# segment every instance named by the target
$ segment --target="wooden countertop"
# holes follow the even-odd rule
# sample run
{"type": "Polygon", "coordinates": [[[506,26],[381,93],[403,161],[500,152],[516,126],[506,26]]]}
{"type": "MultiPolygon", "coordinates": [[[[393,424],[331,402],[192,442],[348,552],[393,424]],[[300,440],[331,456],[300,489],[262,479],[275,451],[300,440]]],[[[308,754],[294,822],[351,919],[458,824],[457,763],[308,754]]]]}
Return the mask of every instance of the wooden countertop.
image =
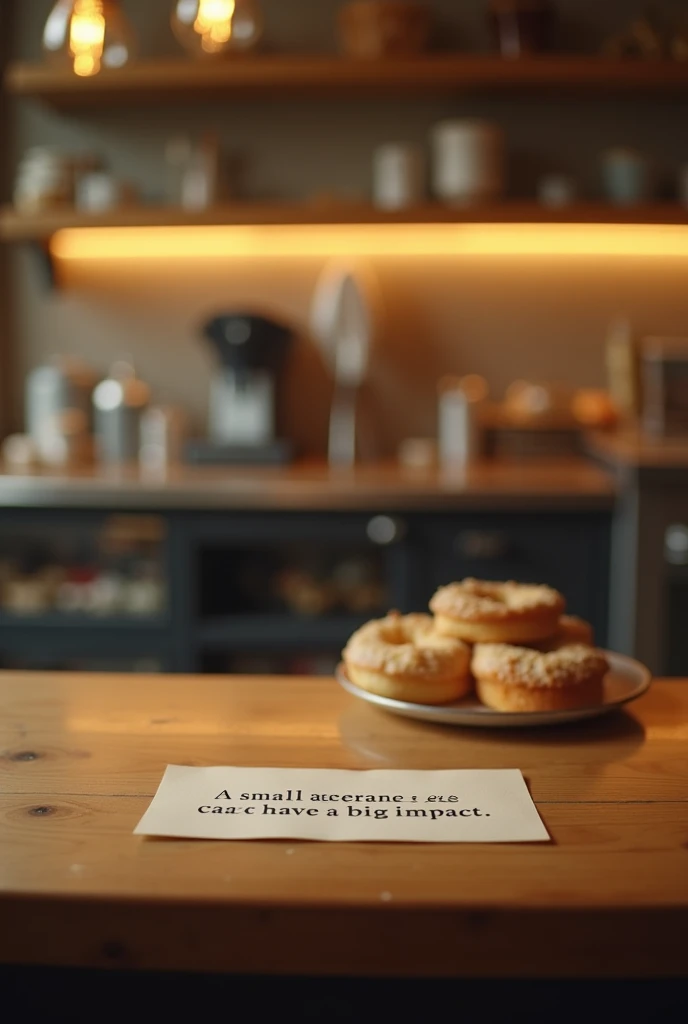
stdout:
{"type": "Polygon", "coordinates": [[[591,453],[613,466],[621,468],[644,469],[688,469],[688,438],[653,438],[637,430],[625,430],[612,433],[594,433],[588,436],[588,448],[591,453]]]}
{"type": "Polygon", "coordinates": [[[328,510],[421,510],[475,508],[536,508],[591,509],[612,507],[616,490],[612,476],[580,456],[554,459],[514,460],[482,460],[466,471],[405,470],[393,463],[360,465],[352,471],[334,470],[319,462],[299,463],[287,468],[172,468],[164,475],[141,475],[136,469],[91,470],[61,474],[45,472],[22,474],[0,472],[0,507],[83,507],[100,508],[328,510]]]}
{"type": "Polygon", "coordinates": [[[3,673],[0,677],[0,962],[332,975],[501,976],[682,976],[688,968],[688,681],[660,681],[627,712],[564,728],[507,733],[448,729],[395,718],[354,700],[327,679],[110,676],[3,673]],[[131,835],[168,764],[354,768],[521,768],[552,838],[551,844],[499,845],[331,844],[290,841],[244,842],[149,840],[131,835]]]}

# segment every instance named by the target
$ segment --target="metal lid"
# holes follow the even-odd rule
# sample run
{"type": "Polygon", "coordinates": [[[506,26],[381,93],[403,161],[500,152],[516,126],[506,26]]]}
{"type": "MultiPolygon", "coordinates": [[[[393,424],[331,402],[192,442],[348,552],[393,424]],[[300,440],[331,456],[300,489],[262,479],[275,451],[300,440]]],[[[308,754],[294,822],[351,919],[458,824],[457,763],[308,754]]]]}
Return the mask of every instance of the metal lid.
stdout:
{"type": "Polygon", "coordinates": [[[96,388],[93,395],[94,406],[99,410],[105,412],[121,408],[143,408],[148,404],[150,397],[150,388],[146,383],[136,376],[135,368],[129,363],[119,362],[113,365],[110,372],[110,377],[102,381],[96,388]]]}

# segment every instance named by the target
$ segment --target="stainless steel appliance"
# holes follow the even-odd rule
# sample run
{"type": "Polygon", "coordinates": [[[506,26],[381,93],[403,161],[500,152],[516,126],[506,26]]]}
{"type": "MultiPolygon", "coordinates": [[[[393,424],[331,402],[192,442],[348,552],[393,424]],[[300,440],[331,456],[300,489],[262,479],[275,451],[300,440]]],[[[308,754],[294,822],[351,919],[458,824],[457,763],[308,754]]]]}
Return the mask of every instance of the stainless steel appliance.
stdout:
{"type": "Polygon", "coordinates": [[[288,461],[293,454],[290,442],[276,437],[276,383],[283,366],[292,337],[291,330],[276,321],[253,313],[232,313],[215,317],[204,326],[204,334],[211,344],[219,360],[219,366],[211,381],[209,400],[208,440],[192,441],[187,447],[187,458],[193,462],[237,463],[278,463],[288,461]]]}
{"type": "Polygon", "coordinates": [[[319,343],[332,373],[334,389],[330,418],[328,457],[331,465],[351,467],[361,455],[366,441],[359,408],[359,395],[367,378],[372,350],[384,329],[384,304],[378,279],[372,265],[356,259],[351,265],[341,265],[336,262],[326,264],[317,282],[311,309],[311,331],[319,343]]]}

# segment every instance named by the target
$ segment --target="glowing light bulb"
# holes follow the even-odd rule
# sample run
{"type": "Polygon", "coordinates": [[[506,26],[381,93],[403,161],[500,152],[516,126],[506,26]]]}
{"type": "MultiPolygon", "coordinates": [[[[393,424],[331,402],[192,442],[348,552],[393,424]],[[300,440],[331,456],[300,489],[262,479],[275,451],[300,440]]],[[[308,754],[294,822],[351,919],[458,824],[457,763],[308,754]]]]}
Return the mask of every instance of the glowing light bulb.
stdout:
{"type": "Polygon", "coordinates": [[[232,24],[235,11],[235,0],[201,0],[197,16],[194,23],[194,29],[202,38],[202,46],[207,52],[212,53],[220,49],[231,40],[233,28],[232,24]]]}
{"type": "Polygon", "coordinates": [[[43,38],[44,50],[49,57],[70,65],[74,73],[81,77],[88,77],[98,74],[102,68],[120,68],[128,62],[133,52],[133,35],[119,6],[118,0],[58,0],[46,22],[43,38]]]}
{"type": "Polygon", "coordinates": [[[199,56],[214,56],[230,51],[249,50],[257,44],[262,34],[263,20],[256,0],[176,0],[172,16],[172,27],[177,38],[189,51],[199,56]]]}
{"type": "Polygon", "coordinates": [[[73,58],[74,73],[86,77],[100,72],[105,40],[105,21],[102,0],[76,0],[70,23],[70,52],[73,58]]]}

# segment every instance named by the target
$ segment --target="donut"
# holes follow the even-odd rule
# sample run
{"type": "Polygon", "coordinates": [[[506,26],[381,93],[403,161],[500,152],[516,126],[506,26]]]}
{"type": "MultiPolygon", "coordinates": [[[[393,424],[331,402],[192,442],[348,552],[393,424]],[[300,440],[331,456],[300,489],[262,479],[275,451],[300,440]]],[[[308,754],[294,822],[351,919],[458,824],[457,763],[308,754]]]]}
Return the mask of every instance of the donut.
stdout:
{"type": "Polygon", "coordinates": [[[557,632],[560,617],[565,609],[565,600],[555,589],[542,585],[489,582],[469,578],[461,582],[441,587],[431,600],[430,607],[435,616],[435,626],[438,633],[473,643],[525,643],[542,640],[552,636],[557,632]]]}
{"type": "Polygon", "coordinates": [[[592,625],[580,617],[564,615],[559,618],[558,630],[554,635],[546,640],[533,642],[532,646],[541,651],[553,651],[565,646],[574,645],[594,646],[594,635],[592,625]]]}
{"type": "Polygon", "coordinates": [[[356,685],[378,695],[412,703],[429,704],[441,704],[453,701],[465,695],[471,688],[469,670],[470,650],[462,641],[436,634],[431,616],[418,614],[404,615],[390,613],[386,618],[369,622],[353,634],[342,653],[349,679],[356,685]]]}
{"type": "Polygon", "coordinates": [[[603,702],[603,679],[609,668],[607,661],[597,652],[588,646],[577,644],[562,647],[555,651],[543,653],[532,649],[501,644],[477,644],[474,649],[471,666],[479,699],[491,709],[508,712],[548,711],[579,708],[597,705],[603,702]]]}

